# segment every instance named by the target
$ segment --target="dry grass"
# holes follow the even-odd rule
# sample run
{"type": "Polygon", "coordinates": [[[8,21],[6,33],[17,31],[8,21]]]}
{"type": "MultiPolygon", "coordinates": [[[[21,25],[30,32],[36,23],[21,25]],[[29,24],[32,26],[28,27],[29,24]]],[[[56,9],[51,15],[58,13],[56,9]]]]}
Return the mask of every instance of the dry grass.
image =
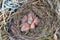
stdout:
{"type": "MultiPolygon", "coordinates": [[[[35,30],[31,31],[27,34],[25,36],[25,33],[20,32],[19,36],[20,34],[20,36],[14,38],[19,38],[15,40],[17,40],[21,39],[22,40],[26,39],[27,40],[54,40],[54,38],[53,37],[56,30],[56,27],[57,29],[60,25],[60,23],[58,22],[60,22],[58,18],[58,14],[55,12],[54,7],[53,9],[51,5],[53,5],[46,2],[48,1],[40,0],[37,1],[33,0],[33,1],[30,2],[32,3],[28,3],[21,6],[23,7],[20,8],[15,12],[9,16],[8,17],[7,12],[6,13],[7,16],[4,17],[6,17],[6,21],[5,19],[7,25],[8,25],[7,23],[12,24],[11,19],[13,18],[16,25],[17,23],[18,27],[21,23],[18,22],[23,16],[28,14],[28,12],[33,11],[37,16],[38,18],[39,16],[40,21],[41,22],[37,25],[35,30]]],[[[6,27],[7,27],[8,26],[6,26],[6,27]]],[[[11,26],[9,26],[9,27],[10,27],[11,26]]],[[[17,34],[16,33],[16,35],[17,35],[17,34]]]]}

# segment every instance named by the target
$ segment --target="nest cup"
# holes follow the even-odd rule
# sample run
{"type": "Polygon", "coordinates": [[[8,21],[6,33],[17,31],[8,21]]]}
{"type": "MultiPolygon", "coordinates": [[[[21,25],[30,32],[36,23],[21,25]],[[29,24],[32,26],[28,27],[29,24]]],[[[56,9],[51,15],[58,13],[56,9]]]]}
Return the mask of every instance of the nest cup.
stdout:
{"type": "Polygon", "coordinates": [[[56,14],[55,11],[49,10],[49,6],[45,7],[47,4],[43,4],[42,7],[37,5],[31,5],[31,4],[28,4],[26,5],[26,4],[21,8],[18,9],[17,12],[16,12],[11,17],[7,24],[9,23],[9,24],[12,24],[10,25],[11,28],[11,25],[15,25],[16,24],[17,26],[15,28],[17,27],[17,29],[18,31],[17,32],[20,32],[16,34],[15,36],[13,34],[8,32],[8,29],[10,29],[9,26],[7,26],[7,32],[8,32],[8,36],[16,39],[15,40],[20,40],[20,39],[22,40],[22,39],[28,39],[29,40],[29,39],[35,40],[37,37],[43,37],[44,35],[48,35],[51,34],[52,30],[51,30],[52,28],[51,27],[53,27],[53,26],[51,26],[51,22],[53,24],[53,22],[56,22],[57,21],[57,15],[56,14]],[[19,26],[21,25],[21,21],[20,20],[23,18],[23,16],[28,15],[29,12],[32,11],[40,19],[40,22],[38,23],[38,25],[36,25],[36,28],[33,31],[30,31],[26,35],[25,32],[22,32],[19,30],[20,28],[19,26]],[[44,7],[43,5],[45,5],[44,7]],[[39,9],[38,7],[40,7],[39,9]],[[51,31],[49,31],[50,29],[51,31]],[[18,35],[17,37],[16,35],[18,35]],[[11,20],[11,19],[13,19],[11,20]],[[13,21],[14,20],[14,21],[13,21]],[[11,21],[12,21],[12,22],[11,21]],[[18,34],[19,34],[19,35],[18,34]]]}
{"type": "MultiPolygon", "coordinates": [[[[36,27],[32,32],[31,29],[29,33],[25,35],[26,32],[21,32],[20,27],[17,26],[20,26],[21,25],[21,21],[20,21],[23,17],[24,15],[28,15],[28,14],[31,10],[29,8],[29,11],[25,12],[24,11],[20,13],[15,13],[13,17],[12,15],[10,19],[7,23],[7,27],[5,28],[7,28],[8,36],[16,39],[17,38],[18,40],[21,36],[24,37],[22,36],[26,37],[30,37],[34,36],[36,32],[34,32],[38,27],[39,24],[34,27],[36,27]],[[19,32],[19,35],[20,36],[14,36],[14,34],[12,34],[11,27],[13,25],[17,24],[15,25],[17,25],[15,28],[17,27],[18,27],[17,29],[16,31],[19,32]]],[[[32,11],[37,17],[38,15],[37,15],[32,11]]],[[[16,11],[19,12],[19,11],[20,10],[16,11]]],[[[18,33],[16,34],[17,35],[18,35],[18,33]]],[[[39,18],[40,17],[38,17],[38,18],[39,18]]]]}

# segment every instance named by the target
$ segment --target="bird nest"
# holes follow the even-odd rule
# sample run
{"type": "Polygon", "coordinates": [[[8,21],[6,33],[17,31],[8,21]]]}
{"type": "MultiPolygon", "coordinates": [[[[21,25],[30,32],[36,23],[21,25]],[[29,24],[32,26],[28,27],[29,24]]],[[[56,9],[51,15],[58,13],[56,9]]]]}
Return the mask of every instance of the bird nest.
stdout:
{"type": "Polygon", "coordinates": [[[36,2],[36,5],[35,2],[33,3],[23,5],[21,8],[18,9],[16,12],[11,15],[10,19],[8,21],[6,26],[6,29],[7,29],[8,35],[11,40],[11,37],[16,40],[22,40],[23,39],[24,40],[24,39],[30,40],[31,38],[32,40],[36,40],[43,37],[44,38],[45,37],[47,39],[46,37],[48,37],[51,36],[51,39],[54,31],[53,30],[55,30],[56,27],[55,26],[57,26],[57,15],[56,12],[54,10],[51,10],[49,6],[47,3],[44,3],[42,2],[42,3],[41,2],[36,2]],[[20,21],[25,15],[28,15],[29,13],[32,12],[32,14],[34,13],[36,15],[36,17],[38,17],[39,20],[39,23],[37,25],[35,25],[35,28],[33,30],[32,29],[26,32],[22,32],[20,26],[23,23],[20,21]],[[12,30],[11,30],[11,26],[13,26],[12,30]],[[12,31],[13,30],[13,32],[12,31]],[[15,32],[13,33],[13,32],[15,32]],[[40,4],[39,3],[40,3],[40,4]]]}

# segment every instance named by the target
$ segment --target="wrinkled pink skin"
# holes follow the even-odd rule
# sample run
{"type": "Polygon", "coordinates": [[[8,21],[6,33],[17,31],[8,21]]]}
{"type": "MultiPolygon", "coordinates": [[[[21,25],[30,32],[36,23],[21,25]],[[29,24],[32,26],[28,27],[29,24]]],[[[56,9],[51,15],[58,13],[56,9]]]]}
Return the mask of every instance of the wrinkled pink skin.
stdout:
{"type": "Polygon", "coordinates": [[[37,25],[39,23],[39,19],[36,17],[33,22],[37,25]]]}
{"type": "Polygon", "coordinates": [[[29,24],[28,23],[24,23],[23,25],[22,23],[21,31],[28,31],[29,29],[29,24]]]}
{"type": "Polygon", "coordinates": [[[35,29],[35,24],[36,26],[39,22],[38,16],[37,18],[36,15],[32,12],[31,12],[27,15],[25,15],[22,19],[22,23],[23,23],[21,27],[21,31],[25,31],[25,32],[29,30],[30,29],[35,29]],[[30,25],[29,26],[29,24],[30,24],[30,25]]]}
{"type": "Polygon", "coordinates": [[[33,22],[30,26],[30,29],[35,29],[35,24],[33,22]]]}

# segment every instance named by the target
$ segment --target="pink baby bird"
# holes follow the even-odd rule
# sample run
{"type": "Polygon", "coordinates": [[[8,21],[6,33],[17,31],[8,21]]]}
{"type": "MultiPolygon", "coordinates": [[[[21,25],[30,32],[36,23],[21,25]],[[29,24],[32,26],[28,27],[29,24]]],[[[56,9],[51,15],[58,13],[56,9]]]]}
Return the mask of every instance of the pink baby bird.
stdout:
{"type": "Polygon", "coordinates": [[[29,30],[29,24],[28,23],[24,23],[25,24],[22,24],[21,29],[22,33],[24,30],[25,32],[29,30]]]}
{"type": "Polygon", "coordinates": [[[22,20],[22,23],[25,23],[27,20],[27,15],[26,15],[22,18],[21,22],[22,20]]]}
{"type": "Polygon", "coordinates": [[[37,25],[40,21],[38,18],[39,17],[36,17],[33,22],[37,25]]]}
{"type": "Polygon", "coordinates": [[[33,18],[32,13],[29,13],[28,16],[28,23],[31,24],[33,20],[33,18]]]}
{"type": "Polygon", "coordinates": [[[35,24],[33,22],[30,27],[30,29],[35,29],[35,24]]]}

